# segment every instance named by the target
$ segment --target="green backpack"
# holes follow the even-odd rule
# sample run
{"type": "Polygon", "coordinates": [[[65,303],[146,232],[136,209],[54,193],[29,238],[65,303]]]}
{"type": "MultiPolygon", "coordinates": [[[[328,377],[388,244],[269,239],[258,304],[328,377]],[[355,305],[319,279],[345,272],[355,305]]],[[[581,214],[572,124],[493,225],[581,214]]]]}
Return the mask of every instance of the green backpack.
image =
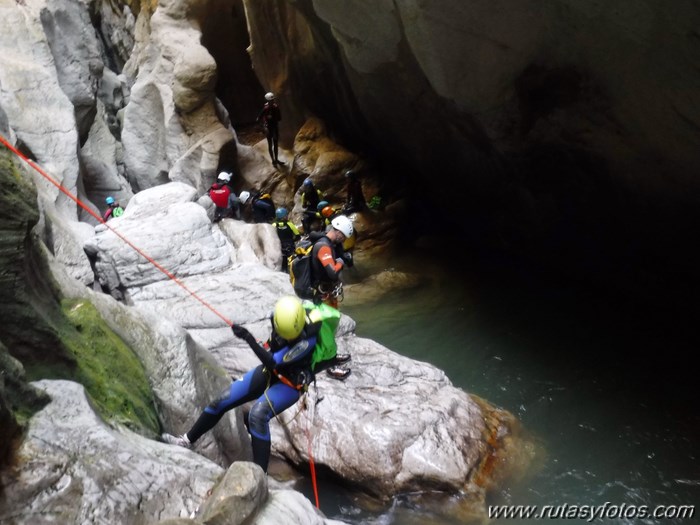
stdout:
{"type": "Polygon", "coordinates": [[[322,324],[317,340],[312,359],[311,367],[313,371],[318,363],[335,358],[337,351],[337,344],[335,339],[335,335],[341,315],[338,310],[324,303],[316,304],[309,301],[304,301],[303,304],[313,322],[320,317],[322,324]]]}

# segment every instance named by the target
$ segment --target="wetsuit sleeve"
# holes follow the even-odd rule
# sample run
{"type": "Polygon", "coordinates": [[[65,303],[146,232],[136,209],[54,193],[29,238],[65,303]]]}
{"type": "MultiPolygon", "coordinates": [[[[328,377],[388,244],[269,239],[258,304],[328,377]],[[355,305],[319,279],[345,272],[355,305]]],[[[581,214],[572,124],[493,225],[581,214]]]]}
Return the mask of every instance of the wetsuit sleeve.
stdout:
{"type": "Polygon", "coordinates": [[[255,338],[252,334],[248,333],[245,337],[244,341],[245,340],[264,366],[270,370],[275,367],[275,363],[273,358],[271,354],[259,344],[255,338]]]}
{"type": "Polygon", "coordinates": [[[342,263],[336,261],[332,250],[330,246],[325,245],[320,247],[317,257],[328,278],[332,281],[337,281],[340,277],[340,272],[344,266],[342,263]]]}
{"type": "Polygon", "coordinates": [[[307,323],[305,330],[305,334],[309,337],[316,337],[320,331],[322,324],[322,319],[320,318],[320,314],[315,316],[314,317],[313,312],[310,316],[311,323],[307,323]],[[318,319],[315,318],[318,317],[318,319]]]}

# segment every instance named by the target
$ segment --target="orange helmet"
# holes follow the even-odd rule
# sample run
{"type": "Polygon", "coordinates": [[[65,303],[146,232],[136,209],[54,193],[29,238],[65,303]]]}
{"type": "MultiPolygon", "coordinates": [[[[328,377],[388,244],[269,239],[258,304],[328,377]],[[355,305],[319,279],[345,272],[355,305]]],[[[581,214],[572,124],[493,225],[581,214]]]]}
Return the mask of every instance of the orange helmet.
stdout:
{"type": "Polygon", "coordinates": [[[334,209],[330,206],[325,206],[321,211],[322,216],[325,218],[329,218],[333,215],[334,211],[334,209]]]}

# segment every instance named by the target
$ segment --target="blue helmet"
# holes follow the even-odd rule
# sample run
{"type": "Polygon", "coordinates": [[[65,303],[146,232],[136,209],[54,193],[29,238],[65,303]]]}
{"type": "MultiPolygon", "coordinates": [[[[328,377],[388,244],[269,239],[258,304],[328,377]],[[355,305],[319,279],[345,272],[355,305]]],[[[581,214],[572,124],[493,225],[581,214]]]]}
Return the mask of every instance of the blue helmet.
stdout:
{"type": "Polygon", "coordinates": [[[322,211],[325,207],[330,205],[331,204],[327,201],[323,200],[324,201],[320,201],[317,206],[317,211],[322,211]]]}
{"type": "Polygon", "coordinates": [[[307,178],[303,181],[303,185],[306,186],[312,186],[313,182],[312,182],[311,178],[307,178]]]}
{"type": "Polygon", "coordinates": [[[112,196],[108,196],[105,200],[105,202],[109,205],[113,204],[115,201],[113,197],[112,196]]]}
{"type": "Polygon", "coordinates": [[[282,220],[286,218],[287,218],[288,213],[286,209],[282,207],[281,207],[276,210],[276,217],[278,220],[282,220]]]}

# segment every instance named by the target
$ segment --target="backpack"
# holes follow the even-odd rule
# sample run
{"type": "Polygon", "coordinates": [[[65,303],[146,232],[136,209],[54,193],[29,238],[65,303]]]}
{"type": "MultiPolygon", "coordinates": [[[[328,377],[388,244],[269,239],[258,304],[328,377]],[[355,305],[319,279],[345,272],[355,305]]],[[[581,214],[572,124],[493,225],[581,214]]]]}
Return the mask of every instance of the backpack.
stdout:
{"type": "Polygon", "coordinates": [[[230,193],[230,189],[224,185],[219,185],[215,183],[209,190],[209,195],[211,199],[216,206],[220,208],[227,208],[230,193]]]}
{"type": "Polygon", "coordinates": [[[124,209],[120,206],[118,206],[113,209],[111,216],[116,218],[122,216],[124,212],[124,209]]]}
{"type": "Polygon", "coordinates": [[[304,240],[299,243],[292,254],[288,258],[288,270],[291,283],[297,296],[303,299],[311,299],[313,296],[311,258],[313,248],[313,244],[309,240],[304,240]]]}
{"type": "Polygon", "coordinates": [[[312,359],[311,366],[312,372],[318,363],[332,359],[337,355],[337,345],[335,336],[341,315],[339,310],[324,303],[316,304],[309,301],[304,301],[304,307],[313,321],[315,321],[320,317],[322,324],[318,336],[312,359]]]}

